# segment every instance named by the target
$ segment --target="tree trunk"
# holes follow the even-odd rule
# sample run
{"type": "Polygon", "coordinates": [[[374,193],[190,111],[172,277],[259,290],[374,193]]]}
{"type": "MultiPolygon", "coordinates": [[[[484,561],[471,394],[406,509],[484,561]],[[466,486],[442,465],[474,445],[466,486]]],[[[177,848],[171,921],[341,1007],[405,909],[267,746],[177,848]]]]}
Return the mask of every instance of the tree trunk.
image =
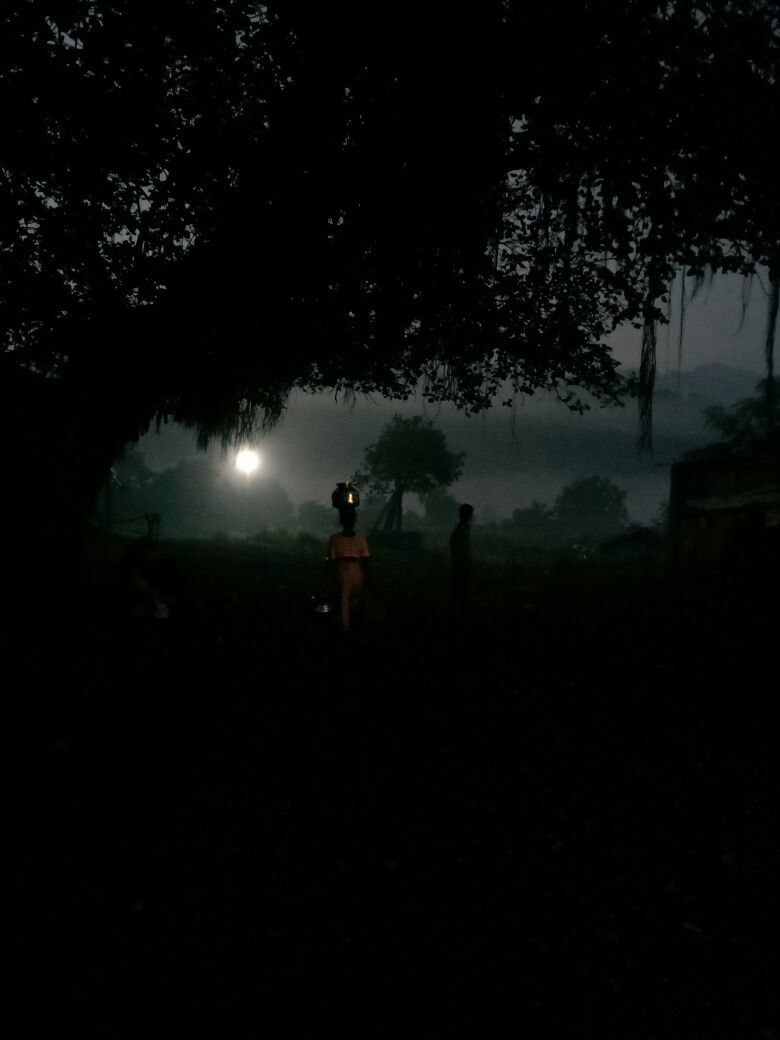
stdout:
{"type": "Polygon", "coordinates": [[[102,486],[113,462],[126,444],[138,434],[139,417],[113,388],[71,384],[18,372],[3,382],[0,439],[6,490],[2,535],[4,563],[14,601],[17,605],[57,601],[78,580],[90,519],[102,486]]]}
{"type": "Polygon", "coordinates": [[[639,379],[639,397],[640,427],[639,450],[652,453],[652,432],[653,402],[656,367],[656,321],[653,315],[646,317],[643,327],[639,379]]]}
{"type": "Polygon", "coordinates": [[[385,533],[401,531],[402,527],[402,501],[404,492],[402,487],[396,485],[387,502],[378,515],[374,525],[374,530],[385,533]]]}

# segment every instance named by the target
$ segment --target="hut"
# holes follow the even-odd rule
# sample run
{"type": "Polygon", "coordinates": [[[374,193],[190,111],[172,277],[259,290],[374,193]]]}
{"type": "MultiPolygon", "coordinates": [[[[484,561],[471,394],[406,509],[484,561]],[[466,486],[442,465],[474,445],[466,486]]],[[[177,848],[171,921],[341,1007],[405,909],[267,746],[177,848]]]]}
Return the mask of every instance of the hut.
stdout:
{"type": "Polygon", "coordinates": [[[728,445],[718,446],[678,462],[672,466],[670,500],[670,530],[674,563],[678,571],[697,580],[767,586],[780,578],[780,443],[774,440],[737,446],[728,445]]]}

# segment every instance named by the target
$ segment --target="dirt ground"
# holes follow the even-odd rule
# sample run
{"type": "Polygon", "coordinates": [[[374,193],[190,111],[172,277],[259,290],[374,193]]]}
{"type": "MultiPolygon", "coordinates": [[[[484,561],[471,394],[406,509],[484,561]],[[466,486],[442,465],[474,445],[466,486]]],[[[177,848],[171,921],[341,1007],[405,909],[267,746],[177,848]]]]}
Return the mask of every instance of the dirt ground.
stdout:
{"type": "Polygon", "coordinates": [[[688,590],[663,572],[618,571],[593,560],[540,567],[492,563],[480,568],[467,614],[453,614],[448,602],[446,561],[440,554],[375,553],[363,633],[346,643],[310,607],[321,584],[321,550],[305,545],[243,546],[194,543],[167,546],[175,604],[167,621],[131,625],[117,614],[109,585],[93,583],[24,628],[7,707],[11,805],[6,834],[13,881],[8,889],[13,957],[5,982],[16,1020],[9,1037],[41,1036],[41,1016],[54,1013],[64,1035],[146,1038],[204,1035],[227,1037],[501,1037],[536,1028],[570,1036],[780,1038],[780,841],[778,831],[777,599],[688,590]]]}

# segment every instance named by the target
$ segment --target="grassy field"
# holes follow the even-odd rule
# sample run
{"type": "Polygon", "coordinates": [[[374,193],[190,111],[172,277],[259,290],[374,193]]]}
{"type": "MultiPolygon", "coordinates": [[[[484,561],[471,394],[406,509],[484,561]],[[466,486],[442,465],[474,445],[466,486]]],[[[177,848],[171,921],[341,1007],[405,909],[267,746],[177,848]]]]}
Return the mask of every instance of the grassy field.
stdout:
{"type": "Polygon", "coordinates": [[[169,544],[169,577],[179,601],[169,621],[131,627],[116,613],[105,571],[32,629],[19,653],[9,715],[16,730],[9,749],[16,776],[8,839],[14,866],[9,902],[16,944],[9,993],[36,992],[10,1036],[40,1036],[39,1014],[52,1008],[86,1035],[143,1039],[204,1033],[228,1038],[346,1035],[389,1037],[511,1036],[524,1026],[575,1037],[780,1037],[778,773],[776,605],[686,590],[657,565],[568,557],[492,559],[479,566],[468,616],[453,616],[448,601],[444,553],[375,552],[363,635],[347,644],[312,613],[310,597],[322,586],[322,547],[293,540],[257,546],[205,542],[169,544]]]}

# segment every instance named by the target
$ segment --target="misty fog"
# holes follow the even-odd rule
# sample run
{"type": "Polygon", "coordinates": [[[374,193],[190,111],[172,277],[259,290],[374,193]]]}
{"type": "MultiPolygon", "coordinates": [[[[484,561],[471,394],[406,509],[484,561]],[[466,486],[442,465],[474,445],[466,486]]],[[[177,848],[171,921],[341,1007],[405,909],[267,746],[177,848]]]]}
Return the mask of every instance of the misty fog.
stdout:
{"type": "MultiPolygon", "coordinates": [[[[524,400],[513,409],[498,406],[485,413],[468,417],[449,406],[431,406],[421,398],[404,403],[360,398],[349,404],[326,395],[293,394],[279,426],[254,443],[262,452],[262,468],[250,481],[279,483],[295,507],[310,499],[327,505],[334,481],[350,477],[360,466],[365,448],[376,440],[382,427],[394,413],[426,415],[442,429],[452,450],[467,454],[462,478],[449,490],[456,498],[473,502],[480,520],[501,520],[536,500],[549,505],[571,481],[595,475],[607,477],[627,492],[626,502],[631,522],[652,523],[668,496],[670,464],[683,453],[714,440],[702,417],[703,408],[712,403],[728,404],[753,392],[759,374],[720,365],[712,365],[681,373],[679,395],[675,371],[660,376],[654,411],[655,428],[653,456],[644,458],[637,451],[636,402],[630,399],[621,407],[603,408],[591,401],[591,410],[578,415],[550,396],[524,400]]],[[[142,438],[137,447],[149,469],[160,471],[203,456],[195,446],[194,432],[170,423],[142,438]]],[[[217,481],[231,481],[235,453],[214,444],[207,453],[217,481]]],[[[421,508],[411,495],[406,508],[421,508]]],[[[161,504],[164,534],[167,521],[161,504]]]]}
{"type": "MultiPolygon", "coordinates": [[[[278,482],[294,507],[311,500],[327,505],[334,481],[350,477],[359,467],[365,450],[393,414],[426,416],[442,429],[452,450],[466,454],[463,476],[449,491],[457,499],[474,502],[480,521],[501,520],[537,501],[551,505],[563,488],[575,480],[597,475],[607,477],[624,490],[631,523],[654,523],[668,498],[670,465],[683,454],[715,440],[701,413],[710,404],[728,405],[753,393],[762,374],[762,331],[766,312],[761,283],[754,285],[743,316],[743,281],[735,276],[719,276],[687,302],[682,347],[680,343],[679,276],[672,290],[671,318],[659,336],[659,365],[654,404],[654,449],[651,455],[640,455],[637,448],[638,425],[636,401],[628,397],[621,407],[604,407],[585,397],[591,408],[583,414],[573,412],[549,394],[518,400],[513,409],[497,404],[485,413],[469,417],[449,405],[428,405],[421,395],[404,403],[360,397],[351,402],[338,401],[330,394],[293,393],[279,425],[254,443],[262,451],[263,465],[253,480],[278,482]]],[[[200,457],[193,432],[171,422],[143,437],[137,447],[147,468],[157,472],[200,457]]],[[[636,369],[640,332],[623,326],[612,335],[611,347],[624,372],[636,369]]],[[[217,485],[228,478],[236,454],[213,444],[207,453],[217,485]]],[[[409,495],[406,508],[421,511],[421,504],[409,495]]]]}

